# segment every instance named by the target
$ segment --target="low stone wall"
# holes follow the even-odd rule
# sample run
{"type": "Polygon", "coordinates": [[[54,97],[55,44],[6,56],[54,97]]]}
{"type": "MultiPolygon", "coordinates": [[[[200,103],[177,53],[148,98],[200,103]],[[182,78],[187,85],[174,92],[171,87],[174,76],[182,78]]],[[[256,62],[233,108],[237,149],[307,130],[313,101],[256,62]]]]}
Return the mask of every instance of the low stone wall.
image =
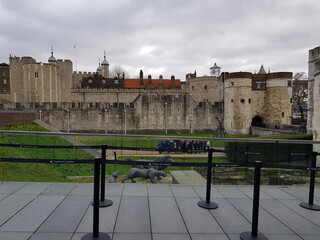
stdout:
{"type": "Polygon", "coordinates": [[[258,127],[251,126],[250,134],[254,136],[268,136],[283,135],[294,134],[305,133],[305,130],[301,130],[300,127],[301,126],[291,125],[277,125],[278,128],[275,128],[275,124],[272,129],[271,126],[266,126],[266,128],[258,127]]]}
{"type": "Polygon", "coordinates": [[[31,112],[7,111],[0,112],[0,127],[9,126],[21,124],[32,124],[33,121],[37,118],[37,114],[35,112],[31,112]]]}
{"type": "MultiPolygon", "coordinates": [[[[263,168],[261,171],[261,184],[268,185],[295,185],[299,184],[304,185],[309,184],[310,179],[308,171],[291,170],[279,169],[269,169],[263,168]]],[[[212,179],[212,184],[223,185],[252,185],[254,180],[254,168],[240,167],[235,168],[229,167],[226,168],[221,167],[217,168],[213,168],[212,179]]],[[[207,170],[206,168],[194,168],[196,171],[206,178],[207,170]]],[[[320,179],[318,176],[316,179],[316,183],[320,184],[320,179]]]]}

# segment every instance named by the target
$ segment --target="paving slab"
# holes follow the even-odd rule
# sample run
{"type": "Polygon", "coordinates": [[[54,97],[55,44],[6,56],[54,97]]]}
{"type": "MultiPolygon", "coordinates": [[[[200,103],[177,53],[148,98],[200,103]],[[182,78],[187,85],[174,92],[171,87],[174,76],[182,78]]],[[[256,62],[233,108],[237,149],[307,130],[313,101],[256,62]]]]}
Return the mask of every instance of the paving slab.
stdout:
{"type": "MultiPolygon", "coordinates": [[[[294,196],[294,198],[298,199],[304,202],[308,202],[309,196],[309,191],[305,191],[302,189],[298,187],[290,187],[282,189],[289,194],[293,196],[294,196]]],[[[320,199],[318,197],[314,196],[314,202],[320,202],[320,199]]]]}
{"type": "MultiPolygon", "coordinates": [[[[248,198],[253,199],[253,194],[254,186],[243,186],[239,187],[239,190],[244,193],[244,194],[248,196],[248,198]]],[[[260,190],[260,199],[273,199],[272,196],[271,196],[264,192],[260,190]]]]}
{"type": "Polygon", "coordinates": [[[294,211],[302,216],[308,216],[307,219],[317,225],[320,226],[320,212],[318,211],[314,211],[304,208],[299,205],[302,202],[299,200],[279,200],[282,204],[288,207],[294,211]]]}
{"type": "Polygon", "coordinates": [[[197,198],[199,197],[197,193],[191,185],[171,185],[171,187],[174,197],[193,197],[197,198]]]}
{"type": "Polygon", "coordinates": [[[237,188],[238,187],[232,186],[217,186],[216,188],[221,194],[223,196],[226,198],[241,198],[248,199],[248,196],[246,195],[237,188]]]}
{"type": "Polygon", "coordinates": [[[176,198],[177,203],[184,221],[189,233],[223,233],[223,231],[216,220],[208,210],[203,208],[199,207],[197,203],[200,201],[200,197],[199,199],[195,198],[176,198]]]}
{"type": "MultiPolygon", "coordinates": [[[[87,233],[76,233],[72,236],[71,240],[82,240],[82,238],[88,234],[91,234],[92,237],[92,231],[91,231],[87,233]]],[[[112,232],[110,233],[106,233],[101,231],[98,233],[107,234],[108,234],[110,238],[111,240],[112,238],[112,232]]],[[[95,238],[98,240],[99,240],[99,238],[95,238]]]]}
{"type": "Polygon", "coordinates": [[[11,194],[11,195],[4,199],[0,201],[0,207],[1,211],[0,218],[0,226],[1,226],[13,216],[16,214],[30,202],[35,198],[38,196],[36,195],[29,195],[15,194],[11,194]]]}
{"type": "Polygon", "coordinates": [[[190,235],[188,234],[153,234],[153,240],[191,240],[190,235]]]}
{"type": "MultiPolygon", "coordinates": [[[[292,231],[277,218],[276,217],[272,215],[264,209],[260,207],[259,209],[259,228],[258,230],[264,234],[294,234],[294,232],[292,231]]],[[[239,199],[230,199],[231,204],[236,207],[241,214],[251,223],[252,219],[252,204],[253,204],[251,200],[239,199]]],[[[263,200],[260,200],[260,206],[262,201],[269,201],[271,205],[272,203],[277,204],[277,200],[272,200],[267,199],[263,200]]],[[[251,227],[248,229],[243,231],[243,232],[247,231],[251,231],[251,227]]]]}
{"type": "Polygon", "coordinates": [[[43,223],[38,230],[40,232],[47,232],[64,233],[75,232],[77,227],[82,219],[83,216],[90,204],[91,207],[92,196],[67,196],[63,201],[47,219],[43,223]]]}
{"type": "Polygon", "coordinates": [[[265,193],[276,199],[295,199],[294,196],[293,196],[289,194],[285,191],[284,191],[287,187],[268,186],[261,186],[260,190],[265,193]]]}
{"type": "Polygon", "coordinates": [[[10,194],[15,192],[24,186],[28,184],[27,183],[15,182],[4,182],[0,184],[0,193],[3,194],[10,194]]]}
{"type": "Polygon", "coordinates": [[[5,198],[9,196],[11,194],[0,194],[0,201],[5,198]]]}
{"type": "Polygon", "coordinates": [[[117,220],[114,232],[117,233],[144,233],[151,234],[150,227],[150,221],[148,207],[148,197],[144,196],[123,196],[121,199],[120,206],[117,218],[117,220]]]}
{"type": "Polygon", "coordinates": [[[54,210],[66,196],[57,195],[40,195],[27,205],[19,212],[16,214],[7,222],[2,226],[0,228],[1,231],[8,231],[29,232],[33,232],[37,230],[37,229],[42,223],[54,210]]]}
{"type": "Polygon", "coordinates": [[[147,186],[142,184],[124,184],[123,196],[148,196],[147,186]]]}
{"type": "Polygon", "coordinates": [[[71,195],[86,196],[93,196],[93,183],[90,183],[86,184],[76,184],[75,186],[69,194],[71,195]]]}
{"type": "Polygon", "coordinates": [[[138,234],[134,233],[128,234],[121,234],[117,233],[115,234],[114,234],[112,239],[115,240],[130,240],[128,239],[133,240],[152,240],[151,234],[138,234]]]}
{"type": "MultiPolygon", "coordinates": [[[[202,186],[198,185],[197,186],[193,186],[194,189],[201,198],[204,199],[206,198],[206,186],[202,186]]],[[[219,192],[215,186],[211,186],[211,190],[210,192],[211,198],[224,198],[224,196],[219,192]]]]}
{"type": "Polygon", "coordinates": [[[54,183],[50,185],[42,194],[55,195],[66,195],[70,193],[76,185],[77,184],[69,183],[54,183]]]}
{"type": "Polygon", "coordinates": [[[106,184],[106,187],[105,192],[106,196],[108,195],[113,196],[111,195],[120,196],[123,194],[124,184],[119,183],[115,183],[113,184],[106,184]]]}
{"type": "Polygon", "coordinates": [[[192,240],[214,240],[212,239],[217,240],[228,240],[230,239],[226,236],[228,235],[222,234],[191,234],[192,240]]]}
{"type": "Polygon", "coordinates": [[[251,229],[251,224],[231,203],[224,199],[212,199],[214,202],[218,204],[218,208],[216,209],[210,210],[212,214],[224,231],[225,232],[229,234],[232,233],[237,233],[239,234],[250,229],[251,229]]]}
{"type": "MultiPolygon", "coordinates": [[[[108,207],[104,207],[99,209],[99,231],[102,232],[113,232],[115,225],[119,208],[120,202],[120,196],[110,196],[107,198],[113,201],[112,205],[108,207]]],[[[90,205],[76,231],[77,232],[79,232],[88,233],[93,231],[93,207],[91,206],[90,205]]]]}
{"type": "Polygon", "coordinates": [[[70,240],[72,236],[72,233],[40,233],[36,232],[30,239],[31,240],[70,240]]]}
{"type": "Polygon", "coordinates": [[[272,215],[287,226],[289,228],[293,231],[298,234],[320,234],[320,227],[315,225],[315,224],[308,220],[304,217],[300,215],[288,207],[279,202],[280,201],[272,200],[265,199],[260,201],[260,206],[261,206],[272,215]]]}
{"type": "Polygon", "coordinates": [[[21,194],[40,194],[46,190],[51,184],[52,183],[28,183],[26,184],[14,193],[21,194]]]}
{"type": "Polygon", "coordinates": [[[173,197],[173,194],[169,185],[151,184],[146,186],[148,187],[148,196],[153,197],[157,196],[160,197],[173,197]]]}
{"type": "Polygon", "coordinates": [[[150,212],[152,231],[153,234],[158,233],[187,233],[187,229],[184,222],[176,203],[175,199],[171,197],[149,197],[150,207],[150,212]]]}
{"type": "Polygon", "coordinates": [[[30,238],[30,235],[31,237],[33,233],[31,232],[0,232],[0,239],[3,240],[25,240],[30,238]]]}

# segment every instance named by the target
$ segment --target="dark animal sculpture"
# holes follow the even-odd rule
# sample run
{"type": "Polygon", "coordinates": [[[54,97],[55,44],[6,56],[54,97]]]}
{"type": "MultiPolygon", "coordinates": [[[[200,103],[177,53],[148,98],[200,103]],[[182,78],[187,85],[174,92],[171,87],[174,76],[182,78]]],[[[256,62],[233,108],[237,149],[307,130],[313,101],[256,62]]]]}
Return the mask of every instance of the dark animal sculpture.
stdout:
{"type": "Polygon", "coordinates": [[[159,178],[158,177],[166,176],[165,175],[163,171],[159,171],[153,168],[146,169],[136,168],[131,168],[128,173],[127,176],[120,182],[124,183],[125,180],[129,179],[133,182],[131,183],[135,183],[134,178],[137,178],[150,179],[151,183],[156,183],[155,178],[155,177],[159,178]]]}
{"type": "Polygon", "coordinates": [[[116,180],[119,175],[120,175],[119,171],[115,171],[115,173],[114,171],[108,180],[107,183],[116,183],[116,180]]]}

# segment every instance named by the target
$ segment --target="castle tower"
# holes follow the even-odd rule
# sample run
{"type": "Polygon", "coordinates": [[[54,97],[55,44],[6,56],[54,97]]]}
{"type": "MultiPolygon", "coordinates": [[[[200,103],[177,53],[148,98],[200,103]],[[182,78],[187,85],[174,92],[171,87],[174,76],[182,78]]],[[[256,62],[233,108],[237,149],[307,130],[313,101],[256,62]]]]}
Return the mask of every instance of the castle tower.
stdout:
{"type": "Polygon", "coordinates": [[[252,83],[252,73],[248,72],[235,72],[233,73],[225,74],[224,91],[224,126],[225,130],[229,133],[238,134],[249,134],[252,119],[252,115],[251,111],[252,107],[251,105],[252,83]]]}
{"type": "Polygon", "coordinates": [[[221,72],[221,67],[217,66],[215,62],[214,65],[214,66],[210,68],[210,76],[212,76],[219,77],[221,72]]]}
{"type": "MultiPolygon", "coordinates": [[[[320,46],[310,50],[309,49],[308,76],[309,81],[308,92],[309,109],[308,114],[308,121],[307,128],[312,130],[313,136],[313,140],[320,141],[320,125],[319,121],[320,117],[320,46]]],[[[319,151],[320,146],[316,144],[314,146],[314,151],[319,151]]]]}
{"type": "Polygon", "coordinates": [[[102,72],[102,76],[105,78],[109,78],[109,63],[106,59],[106,53],[104,50],[104,59],[101,64],[102,72]]]}
{"type": "Polygon", "coordinates": [[[268,74],[266,82],[266,122],[274,124],[291,124],[292,99],[292,72],[276,72],[268,74]]]}

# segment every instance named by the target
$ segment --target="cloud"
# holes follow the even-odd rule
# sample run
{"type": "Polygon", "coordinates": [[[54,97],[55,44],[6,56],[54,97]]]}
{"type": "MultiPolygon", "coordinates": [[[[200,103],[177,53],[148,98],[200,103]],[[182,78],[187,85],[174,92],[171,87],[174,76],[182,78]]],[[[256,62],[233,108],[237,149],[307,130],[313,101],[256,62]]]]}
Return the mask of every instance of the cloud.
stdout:
{"type": "Polygon", "coordinates": [[[77,43],[77,69],[84,71],[94,71],[98,65],[99,58],[103,59],[103,51],[106,50],[110,66],[126,66],[130,76],[137,76],[139,69],[144,68],[146,74],[156,75],[163,74],[165,78],[173,75],[184,80],[186,73],[196,70],[199,75],[208,75],[210,67],[216,62],[225,71],[251,71],[258,70],[261,64],[273,71],[291,71],[296,72],[307,71],[308,50],[319,45],[320,33],[320,23],[317,18],[320,11],[320,2],[316,0],[284,0],[280,1],[264,0],[227,0],[174,0],[151,1],[147,0],[95,0],[91,1],[77,0],[14,0],[0,0],[0,42],[2,50],[0,54],[0,62],[8,62],[9,54],[20,56],[28,55],[44,63],[50,55],[50,46],[54,45],[54,54],[56,58],[65,58],[75,61],[75,50],[73,46],[77,43]]]}

